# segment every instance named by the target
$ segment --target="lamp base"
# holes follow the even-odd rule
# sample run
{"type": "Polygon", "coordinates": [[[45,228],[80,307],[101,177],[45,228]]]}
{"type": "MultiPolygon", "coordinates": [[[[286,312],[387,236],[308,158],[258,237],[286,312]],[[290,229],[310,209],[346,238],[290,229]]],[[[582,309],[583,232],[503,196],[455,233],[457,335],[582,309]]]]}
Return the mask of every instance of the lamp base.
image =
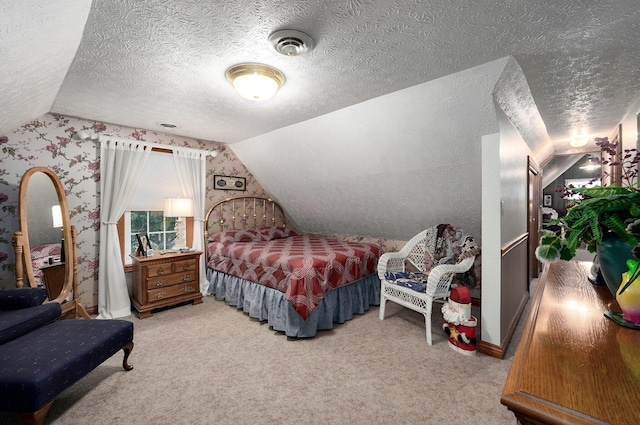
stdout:
{"type": "Polygon", "coordinates": [[[64,263],[66,260],[65,249],[64,238],[62,238],[61,241],[61,247],[60,258],[60,262],[64,263]]]}
{"type": "Polygon", "coordinates": [[[176,237],[173,248],[175,250],[179,250],[187,248],[188,249],[186,241],[186,223],[184,217],[180,217],[176,220],[174,229],[176,233],[176,237]]]}

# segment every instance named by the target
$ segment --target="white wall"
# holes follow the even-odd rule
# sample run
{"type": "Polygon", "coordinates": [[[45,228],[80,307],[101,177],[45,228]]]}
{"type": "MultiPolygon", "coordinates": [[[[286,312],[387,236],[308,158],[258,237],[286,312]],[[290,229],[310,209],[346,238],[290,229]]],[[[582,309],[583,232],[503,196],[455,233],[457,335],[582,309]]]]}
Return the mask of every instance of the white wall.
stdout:
{"type": "Polygon", "coordinates": [[[507,244],[520,237],[528,231],[527,221],[528,209],[527,197],[528,191],[528,162],[527,158],[531,153],[530,149],[516,129],[499,109],[497,113],[500,131],[500,196],[502,208],[501,219],[501,245],[507,244]]]}
{"type": "Polygon", "coordinates": [[[640,137],[638,137],[638,121],[637,116],[640,112],[640,95],[638,98],[630,108],[629,113],[622,119],[623,143],[623,148],[633,148],[640,149],[640,137]]]}
{"type": "MultiPolygon", "coordinates": [[[[502,265],[501,248],[519,237],[528,231],[527,224],[528,163],[527,156],[532,154],[529,147],[502,111],[498,109],[497,114],[500,129],[499,133],[483,136],[482,141],[482,279],[481,318],[482,341],[498,346],[502,345],[502,329],[508,327],[510,323],[502,323],[504,311],[516,310],[517,306],[504,306],[503,303],[517,301],[522,298],[522,294],[516,294],[513,300],[502,300],[502,265]]],[[[503,282],[521,290],[526,291],[526,282],[503,282]]]]}
{"type": "Polygon", "coordinates": [[[501,280],[501,221],[502,217],[501,208],[500,140],[500,133],[482,136],[482,260],[483,264],[482,277],[481,318],[480,317],[481,340],[499,346],[500,342],[501,280]]]}
{"type": "Polygon", "coordinates": [[[492,91],[506,61],[506,58],[387,95],[304,122],[231,145],[232,149],[268,192],[283,205],[297,228],[306,232],[351,235],[407,240],[425,228],[441,223],[452,223],[463,227],[474,235],[480,235],[481,183],[481,136],[497,132],[492,91]]]}
{"type": "Polygon", "coordinates": [[[510,325],[518,306],[507,303],[518,303],[526,294],[528,270],[509,275],[522,276],[526,281],[503,282],[501,249],[527,232],[528,195],[528,156],[542,157],[552,152],[552,146],[521,68],[513,58],[509,59],[494,89],[495,116],[499,129],[499,133],[485,135],[482,139],[482,244],[483,254],[481,316],[482,341],[497,346],[502,346],[503,331],[510,325]]]}

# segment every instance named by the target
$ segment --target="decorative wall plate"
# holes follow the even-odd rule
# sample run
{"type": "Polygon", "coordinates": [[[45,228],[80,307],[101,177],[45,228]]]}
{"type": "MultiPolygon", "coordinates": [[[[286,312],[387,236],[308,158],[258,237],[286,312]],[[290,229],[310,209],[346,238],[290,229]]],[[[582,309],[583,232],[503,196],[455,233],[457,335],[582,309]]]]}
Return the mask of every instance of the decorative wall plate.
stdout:
{"type": "Polygon", "coordinates": [[[246,177],[229,176],[219,175],[214,175],[214,189],[223,190],[227,190],[246,191],[246,177]]]}

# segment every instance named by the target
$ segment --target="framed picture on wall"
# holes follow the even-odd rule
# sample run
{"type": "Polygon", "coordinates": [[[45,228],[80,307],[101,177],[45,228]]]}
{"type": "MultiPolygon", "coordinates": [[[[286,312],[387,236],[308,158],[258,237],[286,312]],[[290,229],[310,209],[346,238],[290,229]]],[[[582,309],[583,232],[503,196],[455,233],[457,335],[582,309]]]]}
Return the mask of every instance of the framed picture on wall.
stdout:
{"type": "Polygon", "coordinates": [[[218,175],[214,175],[214,189],[225,190],[246,191],[246,177],[230,176],[218,175]]]}
{"type": "Polygon", "coordinates": [[[543,206],[547,207],[551,207],[552,205],[552,195],[548,194],[543,196],[543,206]]]}

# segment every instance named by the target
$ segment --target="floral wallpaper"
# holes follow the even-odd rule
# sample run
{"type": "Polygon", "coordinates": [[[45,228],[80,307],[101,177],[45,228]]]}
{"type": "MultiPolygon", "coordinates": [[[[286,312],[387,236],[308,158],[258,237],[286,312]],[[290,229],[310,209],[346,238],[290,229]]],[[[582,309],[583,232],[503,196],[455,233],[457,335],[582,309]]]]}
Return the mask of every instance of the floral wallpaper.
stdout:
{"type": "MultiPolygon", "coordinates": [[[[217,150],[219,155],[207,158],[207,207],[226,197],[242,194],[268,196],[228,145],[176,136],[169,133],[160,133],[90,121],[53,114],[47,114],[27,124],[9,134],[0,136],[0,287],[13,287],[15,283],[15,258],[11,241],[12,235],[19,228],[18,217],[18,188],[22,176],[30,167],[45,166],[56,172],[63,184],[69,205],[71,221],[78,231],[77,245],[79,292],[82,303],[90,308],[97,305],[97,284],[99,261],[100,192],[100,170],[99,143],[88,140],[75,140],[70,137],[75,131],[82,131],[133,139],[160,144],[185,146],[198,149],[217,150]],[[246,177],[247,192],[212,190],[214,174],[246,177]]],[[[404,245],[404,241],[388,241],[335,235],[341,239],[362,241],[379,244],[386,251],[397,251],[404,245]]]]}
{"type": "Polygon", "coordinates": [[[171,134],[153,132],[66,117],[58,115],[49,114],[24,125],[9,135],[0,135],[0,287],[11,287],[15,285],[15,258],[11,241],[14,232],[19,229],[18,214],[18,188],[22,176],[30,167],[45,166],[56,172],[63,184],[69,205],[71,221],[78,231],[77,243],[79,290],[82,303],[90,307],[97,305],[97,289],[100,215],[99,194],[100,169],[99,144],[93,141],[75,140],[71,138],[73,133],[80,130],[125,138],[130,138],[158,144],[175,145],[218,151],[218,156],[207,158],[207,204],[211,205],[219,200],[239,193],[232,191],[212,190],[214,174],[242,176],[247,178],[247,194],[265,196],[265,192],[227,145],[175,136],[171,134]]]}

